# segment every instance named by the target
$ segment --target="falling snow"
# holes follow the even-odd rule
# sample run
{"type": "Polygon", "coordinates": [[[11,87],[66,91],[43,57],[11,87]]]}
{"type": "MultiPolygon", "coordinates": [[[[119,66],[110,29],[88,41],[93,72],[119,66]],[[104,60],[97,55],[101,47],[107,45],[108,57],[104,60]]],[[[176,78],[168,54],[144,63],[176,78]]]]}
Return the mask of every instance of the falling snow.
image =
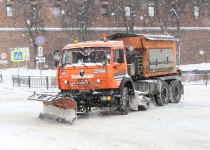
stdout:
{"type": "MultiPolygon", "coordinates": [[[[78,119],[71,125],[58,123],[54,121],[44,120],[37,118],[43,107],[41,102],[33,101],[27,101],[28,97],[33,94],[33,91],[39,89],[29,89],[26,87],[13,87],[12,84],[11,74],[17,74],[17,69],[9,69],[5,70],[0,70],[0,74],[3,74],[4,82],[0,84],[1,97],[0,98],[0,124],[1,140],[0,145],[1,149],[13,150],[18,149],[42,150],[49,149],[54,150],[58,149],[65,150],[73,149],[84,150],[90,150],[94,149],[101,150],[113,149],[118,150],[137,149],[149,149],[153,150],[158,149],[164,150],[189,149],[202,149],[207,150],[210,146],[210,126],[209,128],[210,120],[210,92],[209,94],[210,87],[202,85],[184,85],[185,93],[179,104],[169,104],[163,107],[152,106],[146,111],[134,111],[122,116],[113,112],[109,109],[93,109],[93,111],[87,115],[83,116],[78,116],[78,119]]],[[[19,73],[27,75],[31,74],[39,76],[40,74],[39,70],[33,70],[21,69],[19,73]]],[[[56,75],[56,70],[45,70],[42,75],[56,75]]],[[[197,64],[197,67],[202,68],[209,66],[209,64],[197,64]]],[[[194,69],[196,65],[189,65],[187,66],[182,66],[182,68],[188,67],[189,68],[194,69]]]]}

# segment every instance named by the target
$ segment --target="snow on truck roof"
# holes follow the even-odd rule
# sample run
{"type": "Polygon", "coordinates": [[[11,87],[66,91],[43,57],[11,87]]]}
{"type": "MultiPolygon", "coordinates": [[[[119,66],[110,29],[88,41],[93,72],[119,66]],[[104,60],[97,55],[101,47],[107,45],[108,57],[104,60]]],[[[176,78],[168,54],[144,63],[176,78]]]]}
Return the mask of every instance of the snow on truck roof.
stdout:
{"type": "Polygon", "coordinates": [[[139,36],[144,36],[146,39],[151,40],[168,40],[177,41],[179,40],[173,37],[174,36],[166,35],[157,35],[145,34],[143,35],[139,34],[139,36]]]}
{"type": "Polygon", "coordinates": [[[123,41],[106,41],[108,42],[100,41],[85,41],[87,42],[82,42],[75,44],[69,44],[64,47],[63,50],[75,48],[86,47],[120,47],[124,46],[123,43],[123,41]]]}
{"type": "Polygon", "coordinates": [[[148,40],[161,40],[172,41],[176,41],[180,40],[173,37],[174,36],[167,35],[163,35],[145,34],[136,34],[120,33],[116,33],[118,34],[114,34],[107,37],[108,41],[106,42],[102,40],[103,41],[88,41],[82,42],[75,44],[69,44],[64,47],[63,50],[75,48],[86,47],[122,47],[124,42],[119,39],[126,38],[139,37],[146,38],[148,40]]]}
{"type": "Polygon", "coordinates": [[[107,37],[109,40],[116,40],[122,38],[137,37],[144,37],[149,40],[171,40],[175,41],[179,40],[174,37],[169,35],[163,35],[147,34],[137,34],[121,33],[116,33],[118,34],[114,34],[107,37]]]}

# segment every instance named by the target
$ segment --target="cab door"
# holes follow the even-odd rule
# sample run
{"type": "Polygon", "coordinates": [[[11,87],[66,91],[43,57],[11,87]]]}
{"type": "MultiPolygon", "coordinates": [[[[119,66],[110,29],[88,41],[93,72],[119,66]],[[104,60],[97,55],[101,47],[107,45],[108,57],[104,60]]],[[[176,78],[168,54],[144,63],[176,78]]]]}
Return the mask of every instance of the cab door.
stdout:
{"type": "Polygon", "coordinates": [[[116,80],[120,80],[120,81],[125,77],[127,70],[126,68],[125,51],[124,49],[117,49],[113,50],[113,69],[114,77],[116,80]]]}

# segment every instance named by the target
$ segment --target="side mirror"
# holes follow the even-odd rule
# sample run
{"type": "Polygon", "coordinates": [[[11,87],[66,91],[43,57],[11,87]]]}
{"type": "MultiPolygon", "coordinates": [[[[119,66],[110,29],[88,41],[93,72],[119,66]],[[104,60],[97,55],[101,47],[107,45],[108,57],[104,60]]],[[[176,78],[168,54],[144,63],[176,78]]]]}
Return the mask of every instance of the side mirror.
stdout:
{"type": "Polygon", "coordinates": [[[53,58],[55,63],[56,68],[58,65],[60,60],[59,51],[55,51],[53,54],[53,58]]]}
{"type": "Polygon", "coordinates": [[[59,61],[56,66],[57,67],[62,67],[63,66],[61,62],[60,64],[59,61]]]}

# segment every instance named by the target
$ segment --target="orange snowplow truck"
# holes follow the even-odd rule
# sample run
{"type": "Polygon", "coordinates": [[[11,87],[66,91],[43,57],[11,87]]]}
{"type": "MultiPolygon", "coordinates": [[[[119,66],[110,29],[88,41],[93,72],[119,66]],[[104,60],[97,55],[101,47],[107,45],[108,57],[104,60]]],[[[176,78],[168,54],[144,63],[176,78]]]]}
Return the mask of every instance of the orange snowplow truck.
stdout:
{"type": "MultiPolygon", "coordinates": [[[[120,114],[125,115],[131,110],[147,109],[152,101],[153,102],[160,107],[169,103],[178,103],[180,100],[183,93],[183,87],[180,78],[180,72],[176,66],[176,39],[170,36],[164,35],[119,34],[115,34],[108,37],[104,37],[102,41],[91,41],[66,45],[62,50],[60,57],[59,66],[57,70],[57,80],[58,88],[61,90],[60,97],[69,98],[77,113],[81,112],[85,113],[91,111],[91,107],[114,107],[120,114]]],[[[44,100],[44,105],[49,105],[55,100],[48,100],[47,104],[44,100]]],[[[62,102],[55,107],[60,107],[65,104],[62,102]]]]}

